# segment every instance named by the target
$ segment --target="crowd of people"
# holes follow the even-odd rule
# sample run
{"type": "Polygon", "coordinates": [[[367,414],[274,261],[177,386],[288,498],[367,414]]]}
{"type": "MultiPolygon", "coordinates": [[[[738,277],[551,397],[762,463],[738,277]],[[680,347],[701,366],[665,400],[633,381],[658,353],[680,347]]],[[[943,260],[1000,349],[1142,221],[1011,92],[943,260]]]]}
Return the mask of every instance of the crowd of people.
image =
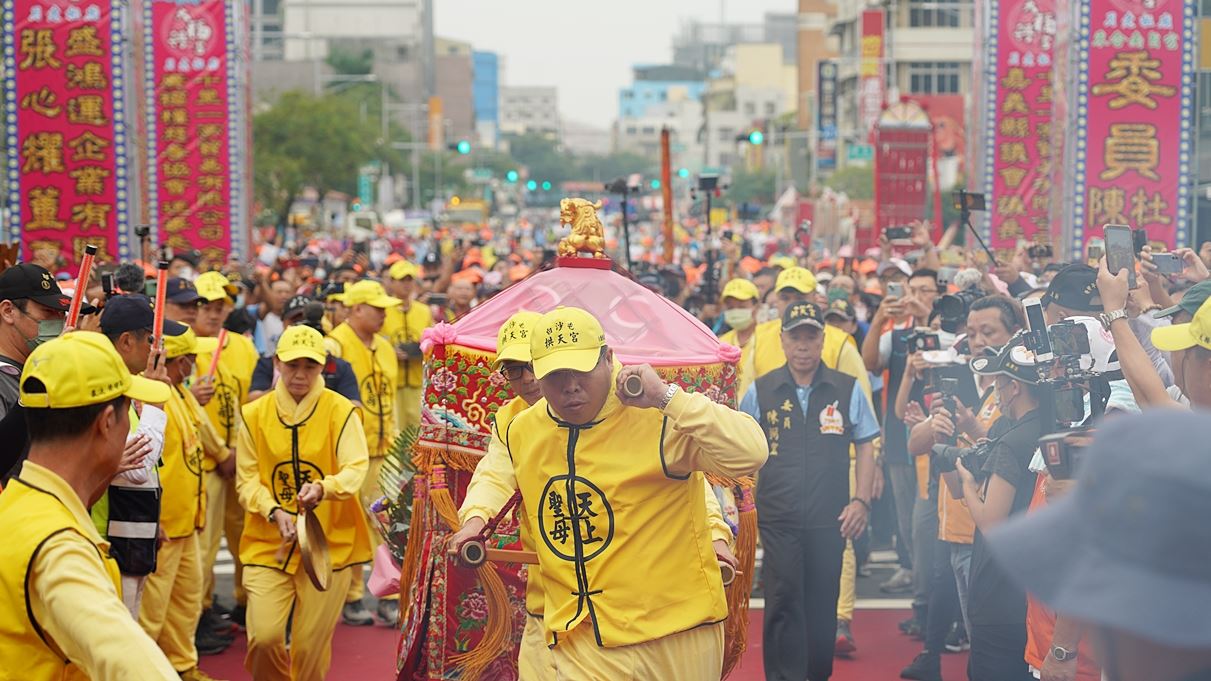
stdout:
{"type": "MultiPolygon", "coordinates": [[[[733,537],[704,475],[755,476],[764,597],[763,657],[766,679],[823,681],[832,675],[834,657],[885,654],[859,645],[852,629],[856,582],[877,546],[895,549],[897,569],[879,588],[912,598],[912,614],[899,629],[922,643],[901,678],[941,681],[941,655],[969,649],[968,677],[974,681],[1173,680],[1211,679],[1211,584],[1206,567],[1211,479],[1197,454],[1211,419],[1154,407],[1211,408],[1211,251],[1176,250],[1181,272],[1161,275],[1148,245],[1137,252],[1138,286],[1099,259],[1058,262],[1048,249],[1021,249],[995,262],[916,223],[910,241],[856,256],[829,257],[792,242],[730,231],[678,265],[614,268],[682,306],[739,352],[735,409],[667,385],[651,367],[619,364],[597,319],[583,310],[517,311],[502,330],[495,366],[516,396],[497,416],[491,445],[468,490],[448,551],[475,537],[517,489],[522,495],[523,540],[539,557],[530,579],[519,666],[522,679],[719,679],[727,608],[715,559],[733,563],[733,537]],[[624,530],[590,579],[579,537],[570,556],[534,544],[550,479],[590,477],[624,530]],[[610,464],[610,443],[622,437],[640,454],[627,470],[610,464]],[[636,395],[621,387],[632,376],[643,387],[636,395]]],[[[155,327],[155,268],[137,262],[104,266],[91,281],[69,282],[31,262],[0,271],[0,430],[9,444],[0,458],[0,524],[11,535],[0,569],[0,646],[10,678],[56,678],[73,665],[93,679],[211,678],[198,668],[199,657],[224,651],[243,627],[249,640],[245,666],[255,679],[322,679],[328,672],[335,626],[398,625],[401,606],[389,596],[367,608],[363,570],[378,542],[365,510],[382,495],[378,471],[401,430],[420,423],[427,328],[456,320],[509,286],[554,265],[554,252],[448,239],[392,251],[269,246],[254,263],[206,263],[197,252],[172,256],[161,329],[155,327]],[[325,591],[315,588],[297,529],[309,513],[324,527],[334,571],[325,591]],[[236,563],[230,604],[216,595],[215,562],[224,536],[236,563]],[[69,285],[85,287],[86,311],[74,328],[65,329],[69,285]]],[[[561,501],[578,514],[575,481],[561,501]]]]}

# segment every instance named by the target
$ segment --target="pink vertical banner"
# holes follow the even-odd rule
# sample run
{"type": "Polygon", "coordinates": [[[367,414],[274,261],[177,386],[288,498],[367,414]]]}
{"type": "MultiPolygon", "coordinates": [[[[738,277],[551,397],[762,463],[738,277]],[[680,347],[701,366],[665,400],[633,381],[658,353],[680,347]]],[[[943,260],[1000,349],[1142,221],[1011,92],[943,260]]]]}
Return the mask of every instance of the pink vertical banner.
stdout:
{"type": "Polygon", "coordinates": [[[1089,238],[1101,236],[1104,224],[1124,224],[1146,231],[1150,240],[1171,247],[1189,245],[1190,172],[1193,112],[1192,101],[1196,4],[1193,0],[1084,0],[1078,4],[1078,31],[1088,39],[1079,41],[1076,51],[1074,120],[1076,157],[1073,224],[1074,248],[1081,248],[1089,238]]]}
{"type": "Polygon", "coordinates": [[[1053,235],[1050,229],[1053,190],[1051,170],[1054,156],[1052,142],[1052,70],[1056,32],[1055,0],[1002,0],[988,3],[990,38],[987,45],[987,63],[995,66],[993,81],[985,91],[985,191],[988,196],[990,246],[1001,256],[1010,256],[1022,240],[1052,243],[1053,235]]]}
{"type": "Polygon", "coordinates": [[[238,219],[235,188],[239,180],[238,164],[233,156],[235,81],[231,73],[235,49],[228,0],[145,0],[144,15],[147,66],[149,177],[150,214],[160,241],[178,251],[198,249],[210,261],[223,262],[232,249],[232,222],[238,219]]]}
{"type": "Polygon", "coordinates": [[[885,101],[885,73],[884,64],[885,46],[884,13],[883,9],[867,9],[862,12],[859,76],[859,94],[860,138],[864,140],[871,134],[881,115],[885,101]]]}
{"type": "Polygon", "coordinates": [[[21,259],[38,263],[50,270],[76,273],[85,245],[98,245],[97,262],[129,257],[126,229],[129,189],[126,174],[125,80],[120,29],[120,1],[75,2],[70,0],[6,0],[3,13],[4,87],[8,157],[8,206],[12,209],[6,239],[21,241],[21,259]]]}

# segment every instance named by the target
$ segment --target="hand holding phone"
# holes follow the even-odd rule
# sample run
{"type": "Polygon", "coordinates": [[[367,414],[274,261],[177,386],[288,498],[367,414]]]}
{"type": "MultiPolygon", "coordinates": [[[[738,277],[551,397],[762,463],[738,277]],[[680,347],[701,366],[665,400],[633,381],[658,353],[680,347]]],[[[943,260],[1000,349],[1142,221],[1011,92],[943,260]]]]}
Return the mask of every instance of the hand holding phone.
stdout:
{"type": "Polygon", "coordinates": [[[1155,266],[1155,270],[1158,274],[1165,275],[1180,274],[1183,269],[1183,260],[1173,253],[1155,253],[1151,255],[1151,262],[1155,266]]]}
{"type": "Polygon", "coordinates": [[[1128,289],[1134,289],[1138,286],[1135,269],[1136,252],[1134,248],[1134,238],[1131,229],[1125,225],[1115,225],[1109,224],[1104,227],[1104,234],[1107,270],[1113,275],[1118,273],[1124,269],[1128,271],[1128,289]]]}

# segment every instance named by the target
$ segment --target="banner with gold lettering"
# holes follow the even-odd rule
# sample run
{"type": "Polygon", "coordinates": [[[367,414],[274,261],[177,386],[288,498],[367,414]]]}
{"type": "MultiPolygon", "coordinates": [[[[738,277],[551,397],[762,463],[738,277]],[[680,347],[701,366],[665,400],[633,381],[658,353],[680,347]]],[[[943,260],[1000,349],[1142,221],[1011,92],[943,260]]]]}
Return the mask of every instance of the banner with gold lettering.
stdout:
{"type": "Polygon", "coordinates": [[[156,239],[178,251],[198,249],[211,261],[222,263],[233,250],[239,255],[240,215],[237,204],[240,177],[239,162],[235,155],[237,87],[233,71],[236,59],[231,0],[143,0],[143,14],[149,166],[148,189],[151,222],[157,228],[156,239]]]}
{"type": "Polygon", "coordinates": [[[1052,117],[1052,66],[1056,29],[1055,0],[1003,0],[986,3],[985,64],[994,69],[984,87],[984,190],[989,208],[985,214],[990,246],[1001,256],[1011,256],[1021,241],[1051,242],[1052,159],[1051,125],[1052,117]]]}
{"type": "Polygon", "coordinates": [[[1171,247],[1189,245],[1192,236],[1189,227],[1192,144],[1194,53],[1196,3],[1192,0],[1072,0],[1071,71],[1067,101],[1075,158],[1071,180],[1072,209],[1069,218],[1073,249],[1080,249],[1091,237],[1101,237],[1104,224],[1123,224],[1146,231],[1150,241],[1171,247]]]}
{"type": "Polygon", "coordinates": [[[885,12],[881,9],[864,9],[861,18],[861,34],[859,76],[859,141],[867,142],[883,110],[886,96],[885,71],[884,57],[885,53],[885,12]]]}
{"type": "Polygon", "coordinates": [[[21,259],[40,263],[53,271],[75,272],[85,244],[97,244],[99,262],[129,257],[128,208],[132,192],[127,180],[124,59],[121,25],[122,3],[117,0],[5,0],[3,16],[4,88],[9,220],[5,230],[6,241],[21,241],[21,259]]]}

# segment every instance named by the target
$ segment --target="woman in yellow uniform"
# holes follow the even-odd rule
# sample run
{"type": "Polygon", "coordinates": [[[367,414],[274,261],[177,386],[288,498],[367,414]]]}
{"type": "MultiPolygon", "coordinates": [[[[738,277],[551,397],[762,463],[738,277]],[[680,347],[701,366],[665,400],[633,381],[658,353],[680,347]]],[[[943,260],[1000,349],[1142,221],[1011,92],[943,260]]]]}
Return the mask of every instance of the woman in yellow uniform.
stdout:
{"type": "Polygon", "coordinates": [[[397,426],[402,430],[420,425],[424,359],[419,345],[423,331],[434,324],[430,307],[414,300],[416,280],[420,277],[420,269],[413,263],[401,259],[389,268],[385,286],[389,294],[401,300],[401,305],[386,310],[386,319],[381,332],[391,342],[399,363],[399,371],[395,407],[397,426]]]}
{"type": "Polygon", "coordinates": [[[352,576],[351,566],[371,560],[370,532],[357,495],[367,471],[368,457],[365,438],[356,409],[350,401],[325,387],[321,374],[326,358],[322,334],[301,324],[287,329],[278,341],[275,364],[281,378],[272,392],[245,406],[237,447],[237,490],[246,514],[239,554],[245,566],[243,577],[248,600],[247,610],[248,652],[244,666],[257,681],[322,681],[330,667],[332,638],[352,576]],[[334,572],[327,591],[317,591],[301,568],[296,536],[296,516],[301,511],[315,514],[325,531],[334,572]],[[286,650],[286,631],[293,607],[292,646],[286,650]]]}

